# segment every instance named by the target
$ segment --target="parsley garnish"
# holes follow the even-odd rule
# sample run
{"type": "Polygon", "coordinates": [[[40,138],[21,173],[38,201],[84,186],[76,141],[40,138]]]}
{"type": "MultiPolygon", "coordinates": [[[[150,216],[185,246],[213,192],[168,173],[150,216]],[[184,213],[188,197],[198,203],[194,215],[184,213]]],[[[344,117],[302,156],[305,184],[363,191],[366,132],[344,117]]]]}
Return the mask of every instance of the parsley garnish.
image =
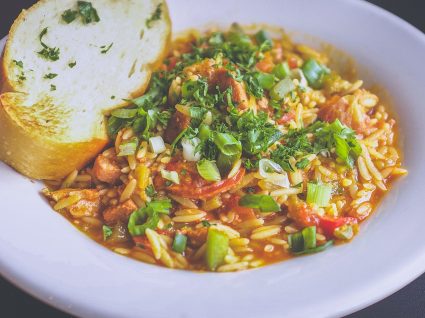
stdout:
{"type": "Polygon", "coordinates": [[[75,67],[77,63],[76,62],[76,61],[72,62],[71,62],[67,65],[71,68],[75,67]]]}
{"type": "Polygon", "coordinates": [[[108,46],[106,45],[101,46],[100,49],[101,47],[101,52],[102,54],[106,54],[111,48],[113,45],[113,43],[109,44],[108,46]]]}
{"type": "Polygon", "coordinates": [[[152,15],[146,21],[146,26],[147,28],[151,28],[153,22],[161,19],[162,11],[162,3],[159,3],[152,15]]]}
{"type": "Polygon", "coordinates": [[[201,223],[204,227],[210,227],[211,226],[210,222],[206,220],[202,220],[201,223]]]}
{"type": "Polygon", "coordinates": [[[43,77],[46,79],[52,79],[56,77],[57,77],[58,74],[52,73],[48,73],[50,74],[47,74],[43,77]]]}
{"type": "Polygon", "coordinates": [[[81,16],[83,23],[86,24],[93,22],[99,22],[100,20],[97,11],[92,5],[90,2],[82,1],[78,1],[78,11],[81,16]]]}
{"type": "Polygon", "coordinates": [[[62,19],[68,24],[74,21],[76,18],[78,14],[78,11],[69,9],[62,14],[62,19]]]}
{"type": "Polygon", "coordinates": [[[56,86],[56,85],[51,84],[50,87],[50,91],[55,91],[57,89],[56,86]]]}
{"type": "Polygon", "coordinates": [[[13,60],[13,61],[18,67],[23,68],[23,62],[21,61],[13,60]]]}
{"type": "Polygon", "coordinates": [[[39,36],[39,40],[43,48],[41,51],[37,52],[40,55],[47,60],[56,61],[59,59],[60,49],[55,47],[54,48],[50,47],[44,43],[42,39],[46,35],[48,31],[48,27],[47,27],[42,30],[42,31],[39,36]]]}
{"type": "Polygon", "coordinates": [[[99,22],[100,20],[96,9],[92,6],[91,2],[82,1],[78,1],[78,11],[76,10],[69,9],[65,11],[62,15],[62,19],[68,24],[72,22],[76,19],[78,15],[80,15],[83,23],[88,24],[92,22],[99,22]]]}
{"type": "Polygon", "coordinates": [[[26,80],[26,77],[23,68],[23,62],[21,61],[13,60],[13,62],[19,69],[18,78],[18,82],[22,84],[22,82],[26,80]]]}
{"type": "Polygon", "coordinates": [[[156,195],[156,191],[153,185],[148,185],[145,190],[146,195],[150,197],[154,197],[156,195]]]}

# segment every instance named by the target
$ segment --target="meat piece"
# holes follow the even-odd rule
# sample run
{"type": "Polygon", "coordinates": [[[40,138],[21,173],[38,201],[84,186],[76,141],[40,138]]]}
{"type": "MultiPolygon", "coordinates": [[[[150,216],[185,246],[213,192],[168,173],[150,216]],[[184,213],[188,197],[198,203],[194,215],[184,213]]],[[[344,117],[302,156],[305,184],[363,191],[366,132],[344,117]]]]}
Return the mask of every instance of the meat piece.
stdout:
{"type": "Polygon", "coordinates": [[[206,227],[203,227],[199,228],[193,228],[195,229],[189,228],[182,228],[181,233],[187,236],[189,240],[189,245],[193,247],[199,247],[206,242],[208,232],[208,228],[206,227]]]}
{"type": "Polygon", "coordinates": [[[189,117],[178,111],[176,111],[170,119],[168,123],[167,127],[164,133],[164,138],[165,142],[171,144],[181,132],[185,129],[189,127],[190,123],[190,117],[189,117]]]}
{"type": "Polygon", "coordinates": [[[232,88],[232,101],[237,104],[239,108],[243,109],[247,108],[248,104],[248,97],[243,82],[239,82],[232,77],[228,70],[223,67],[217,67],[213,59],[206,59],[201,62],[190,66],[185,69],[185,74],[198,75],[206,79],[211,89],[217,86],[223,91],[230,87],[232,88]]]}
{"type": "Polygon", "coordinates": [[[318,224],[318,218],[316,212],[311,208],[303,201],[291,199],[288,205],[288,216],[297,224],[302,227],[306,227],[316,225],[318,224]]]}
{"type": "Polygon", "coordinates": [[[104,210],[103,213],[103,217],[106,223],[110,225],[112,225],[118,222],[118,221],[127,222],[129,217],[131,213],[138,209],[137,205],[130,199],[116,206],[110,207],[104,210]]]}
{"type": "Polygon", "coordinates": [[[78,218],[86,216],[97,217],[99,212],[100,202],[100,196],[98,190],[94,189],[63,189],[55,191],[50,191],[46,189],[42,191],[46,197],[50,198],[57,202],[63,199],[75,196],[79,198],[77,202],[65,208],[73,217],[78,218]]]}
{"type": "Polygon", "coordinates": [[[365,132],[369,127],[370,117],[361,110],[359,105],[350,105],[346,99],[335,95],[330,99],[328,103],[324,104],[319,110],[318,117],[322,120],[328,122],[333,122],[338,119],[345,125],[353,129],[360,134],[365,132]]]}
{"type": "Polygon", "coordinates": [[[96,159],[93,168],[93,172],[95,177],[99,180],[110,184],[114,184],[119,178],[121,174],[121,170],[114,158],[109,158],[102,154],[100,154],[96,159]]]}

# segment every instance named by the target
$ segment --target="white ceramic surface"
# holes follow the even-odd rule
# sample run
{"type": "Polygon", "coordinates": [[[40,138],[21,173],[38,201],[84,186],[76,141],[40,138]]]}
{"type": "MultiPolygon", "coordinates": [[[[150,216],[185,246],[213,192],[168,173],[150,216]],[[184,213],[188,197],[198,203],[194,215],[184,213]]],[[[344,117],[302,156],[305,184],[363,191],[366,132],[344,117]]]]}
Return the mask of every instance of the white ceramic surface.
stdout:
{"type": "Polygon", "coordinates": [[[423,34],[395,16],[362,1],[300,0],[294,1],[194,0],[180,1],[169,1],[175,31],[216,21],[225,26],[235,21],[243,23],[265,22],[316,36],[351,54],[367,73],[369,84],[378,82],[390,92],[400,118],[405,164],[411,172],[409,176],[399,181],[384,201],[377,213],[363,225],[359,236],[350,244],[332,248],[325,252],[245,272],[222,274],[195,273],[172,270],[145,264],[112,253],[81,234],[63,218],[52,211],[38,193],[41,185],[28,180],[0,163],[0,271],[3,276],[38,298],[65,311],[84,317],[238,317],[335,317],[358,310],[396,291],[425,271],[425,245],[423,241],[423,225],[425,221],[425,210],[423,206],[425,140],[422,136],[425,94],[423,86],[425,39],[423,34]]]}

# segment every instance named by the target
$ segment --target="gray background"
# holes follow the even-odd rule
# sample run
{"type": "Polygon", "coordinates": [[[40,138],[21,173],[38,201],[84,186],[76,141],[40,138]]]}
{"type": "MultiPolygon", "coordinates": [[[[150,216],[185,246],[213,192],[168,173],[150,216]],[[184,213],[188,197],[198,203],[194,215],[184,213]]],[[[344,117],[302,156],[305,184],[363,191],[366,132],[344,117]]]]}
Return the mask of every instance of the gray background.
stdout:
{"type": "MultiPolygon", "coordinates": [[[[349,318],[396,317],[420,318],[425,317],[425,273],[412,283],[393,295],[369,307],[347,317],[349,318]]],[[[36,300],[18,289],[2,278],[0,276],[0,317],[42,317],[44,318],[55,317],[61,318],[70,316],[54,309],[36,300]]],[[[371,0],[369,1],[390,11],[409,22],[424,32],[425,30],[425,21],[422,0],[410,0],[406,1],[398,0],[371,0]]],[[[25,0],[0,1],[0,38],[6,35],[11,24],[22,9],[27,7],[37,1],[25,0]]],[[[29,232],[25,235],[32,235],[29,232]]],[[[423,61],[418,61],[418,63],[423,63],[423,61]]]]}

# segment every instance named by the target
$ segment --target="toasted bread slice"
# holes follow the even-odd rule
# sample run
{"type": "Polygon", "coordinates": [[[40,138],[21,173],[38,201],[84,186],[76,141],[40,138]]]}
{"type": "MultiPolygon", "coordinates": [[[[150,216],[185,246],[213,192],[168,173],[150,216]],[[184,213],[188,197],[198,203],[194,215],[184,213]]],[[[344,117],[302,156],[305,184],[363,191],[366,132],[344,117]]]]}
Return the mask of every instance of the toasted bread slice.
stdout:
{"type": "Polygon", "coordinates": [[[142,94],[147,87],[152,71],[166,55],[171,35],[171,25],[166,4],[163,0],[93,0],[86,2],[71,0],[41,0],[27,11],[23,11],[12,26],[4,52],[1,66],[2,84],[0,88],[0,160],[4,161],[26,176],[37,179],[55,179],[62,178],[75,169],[80,169],[98,153],[108,142],[104,117],[113,109],[125,106],[127,100],[142,94]],[[62,16],[66,10],[66,21],[62,16]]]}

